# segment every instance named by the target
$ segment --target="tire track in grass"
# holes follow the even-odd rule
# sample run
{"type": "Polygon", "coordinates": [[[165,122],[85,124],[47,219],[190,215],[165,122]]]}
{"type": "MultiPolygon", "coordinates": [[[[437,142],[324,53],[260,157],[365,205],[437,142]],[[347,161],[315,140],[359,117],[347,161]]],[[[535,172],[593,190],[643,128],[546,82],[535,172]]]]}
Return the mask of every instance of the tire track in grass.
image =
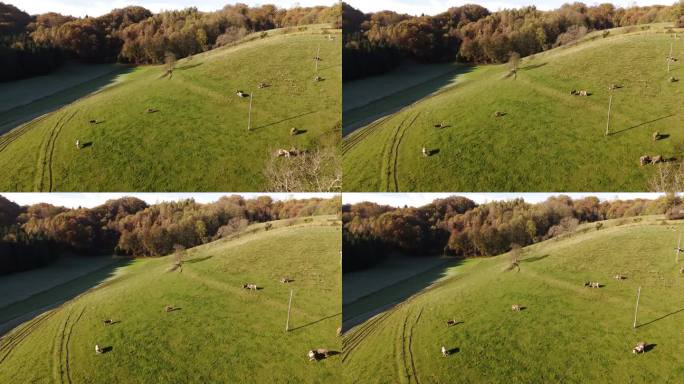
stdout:
{"type": "Polygon", "coordinates": [[[381,314],[377,315],[363,324],[358,328],[353,331],[350,335],[343,338],[343,344],[342,363],[349,357],[351,352],[367,338],[378,330],[380,325],[396,311],[398,307],[397,306],[381,314]]]}
{"type": "Polygon", "coordinates": [[[51,147],[49,156],[48,165],[49,179],[48,192],[52,192],[53,186],[53,159],[55,144],[60,133],[64,126],[75,116],[78,111],[74,111],[66,121],[59,126],[54,136],[51,147]]]}
{"type": "Polygon", "coordinates": [[[401,359],[399,365],[400,373],[410,384],[411,378],[411,373],[409,370],[409,366],[406,362],[407,349],[406,346],[406,327],[410,313],[410,312],[403,318],[401,337],[400,343],[401,345],[401,359]]]}
{"type": "Polygon", "coordinates": [[[7,148],[11,143],[18,139],[33,128],[35,124],[40,122],[49,116],[49,114],[45,114],[41,116],[17,127],[10,131],[0,137],[0,152],[7,148]]]}
{"type": "Polygon", "coordinates": [[[59,379],[57,381],[60,383],[64,383],[65,369],[63,362],[64,348],[66,332],[67,326],[72,313],[70,309],[61,328],[60,336],[58,340],[57,359],[58,363],[56,367],[59,369],[55,372],[55,376],[59,379]]]}
{"type": "Polygon", "coordinates": [[[37,168],[41,171],[36,173],[38,178],[35,182],[35,187],[34,189],[40,192],[43,192],[43,182],[45,174],[45,166],[47,161],[47,157],[54,132],[61,122],[66,115],[66,113],[62,113],[59,118],[53,127],[49,130],[49,134],[45,143],[46,144],[41,144],[40,155],[38,158],[37,168]]]}
{"type": "Polygon", "coordinates": [[[422,306],[419,312],[409,331],[408,349],[409,355],[411,373],[414,380],[416,384],[420,384],[419,383],[413,352],[413,343],[412,345],[414,329],[416,325],[417,325],[419,321],[423,311],[423,307],[422,306]]]}
{"type": "Polygon", "coordinates": [[[397,142],[394,152],[393,176],[394,182],[394,192],[399,192],[398,181],[398,165],[399,149],[403,138],[406,132],[413,124],[420,114],[419,111],[413,118],[409,124],[405,126],[397,142]]]}
{"type": "Polygon", "coordinates": [[[2,364],[19,344],[20,344],[47,320],[54,315],[55,311],[50,311],[27,322],[25,326],[22,327],[18,330],[9,334],[1,339],[2,343],[0,345],[0,353],[4,353],[0,359],[0,364],[2,364]]]}
{"type": "Polygon", "coordinates": [[[390,116],[383,117],[356,131],[343,139],[342,146],[342,154],[344,155],[372,134],[380,129],[380,128],[384,122],[391,120],[395,115],[388,115],[390,116]]]}
{"type": "Polygon", "coordinates": [[[387,161],[385,169],[386,182],[385,183],[385,191],[388,192],[390,191],[390,186],[392,167],[393,153],[395,146],[399,133],[404,125],[409,116],[408,113],[394,131],[391,142],[389,142],[389,151],[387,157],[387,161]]]}
{"type": "Polygon", "coordinates": [[[71,372],[69,361],[69,345],[71,337],[74,327],[78,323],[82,316],[85,311],[85,305],[78,316],[75,320],[71,325],[69,331],[67,335],[65,346],[65,362],[67,382],[70,384],[72,383],[71,372]]]}

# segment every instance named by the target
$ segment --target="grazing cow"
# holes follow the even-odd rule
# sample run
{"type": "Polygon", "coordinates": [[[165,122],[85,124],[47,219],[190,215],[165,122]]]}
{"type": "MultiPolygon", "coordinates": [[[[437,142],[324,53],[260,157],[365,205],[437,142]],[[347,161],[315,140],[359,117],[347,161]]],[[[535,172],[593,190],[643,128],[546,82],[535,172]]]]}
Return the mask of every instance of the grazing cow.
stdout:
{"type": "Polygon", "coordinates": [[[248,283],[242,285],[244,289],[253,290],[258,290],[258,288],[256,284],[248,283]]]}
{"type": "Polygon", "coordinates": [[[589,281],[584,284],[585,287],[596,288],[601,288],[600,283],[596,282],[593,282],[589,281]]]}
{"type": "Polygon", "coordinates": [[[103,323],[106,325],[110,325],[114,322],[113,321],[112,319],[107,319],[103,320],[103,323]]]}
{"type": "Polygon", "coordinates": [[[290,157],[290,151],[289,151],[285,149],[278,149],[276,152],[276,156],[279,157],[290,157]]]}
{"type": "Polygon", "coordinates": [[[447,357],[449,353],[449,351],[444,347],[446,346],[442,346],[441,348],[441,352],[443,357],[447,357]]]}
{"type": "Polygon", "coordinates": [[[165,312],[170,312],[174,310],[175,308],[174,306],[168,305],[166,306],[165,307],[165,312]]]}
{"type": "Polygon", "coordinates": [[[633,353],[636,354],[642,353],[645,352],[646,344],[645,342],[638,342],[636,346],[633,349],[633,353]]]}
{"type": "Polygon", "coordinates": [[[319,349],[313,349],[308,352],[309,361],[316,361],[329,357],[331,354],[329,350],[327,349],[321,348],[317,348],[319,349]]]}
{"type": "Polygon", "coordinates": [[[652,136],[653,140],[653,141],[657,141],[661,139],[662,136],[661,135],[657,130],[656,132],[654,132],[652,136]]]}
{"type": "Polygon", "coordinates": [[[584,90],[580,90],[578,94],[580,96],[587,96],[589,95],[588,91],[584,90]]]}
{"type": "Polygon", "coordinates": [[[288,277],[282,277],[280,280],[281,283],[289,283],[293,281],[293,280],[288,277]]]}
{"type": "Polygon", "coordinates": [[[96,354],[99,354],[103,353],[103,350],[99,347],[100,346],[96,344],[95,346],[95,350],[96,354]]]}
{"type": "Polygon", "coordinates": [[[299,131],[296,127],[292,127],[290,131],[290,135],[293,136],[298,134],[299,132],[299,131]]]}
{"type": "Polygon", "coordinates": [[[615,276],[614,274],[614,279],[618,280],[622,280],[626,278],[626,277],[620,274],[616,274],[615,276]]]}
{"type": "Polygon", "coordinates": [[[675,82],[679,81],[678,79],[673,76],[669,78],[669,82],[675,82]]]}
{"type": "Polygon", "coordinates": [[[494,114],[495,117],[501,117],[505,114],[504,113],[500,111],[496,111],[494,114]]]}
{"type": "Polygon", "coordinates": [[[154,108],[147,108],[146,111],[146,113],[154,113],[158,111],[158,109],[154,108]]]}
{"type": "Polygon", "coordinates": [[[343,333],[342,327],[338,327],[336,331],[336,335],[339,337],[340,337],[344,334],[343,333]]]}
{"type": "Polygon", "coordinates": [[[450,319],[446,321],[446,325],[449,326],[457,325],[456,324],[456,320],[454,319],[450,319]]]}
{"type": "Polygon", "coordinates": [[[622,86],[617,84],[611,84],[608,89],[610,90],[608,91],[612,91],[613,90],[622,88],[622,86]]]}
{"type": "Polygon", "coordinates": [[[262,82],[258,84],[258,88],[261,89],[265,88],[269,86],[267,83],[262,82]]]}
{"type": "Polygon", "coordinates": [[[646,165],[651,164],[651,157],[647,155],[645,155],[640,157],[640,165],[642,166],[646,165]]]}
{"type": "Polygon", "coordinates": [[[88,122],[91,124],[96,124],[97,122],[97,120],[93,119],[92,119],[88,122]]]}
{"type": "Polygon", "coordinates": [[[662,155],[656,155],[651,159],[651,163],[654,164],[656,164],[661,163],[665,161],[662,155]]]}
{"type": "Polygon", "coordinates": [[[77,149],[80,149],[80,140],[77,139],[75,143],[77,149]]]}
{"type": "Polygon", "coordinates": [[[424,157],[428,157],[429,155],[429,154],[425,146],[423,146],[422,149],[422,154],[424,157]]]}
{"type": "Polygon", "coordinates": [[[236,91],[236,95],[242,98],[249,97],[249,94],[242,92],[244,91],[238,90],[236,91]]]}
{"type": "Polygon", "coordinates": [[[511,306],[512,310],[513,311],[521,311],[522,307],[519,304],[515,304],[511,306]]]}
{"type": "Polygon", "coordinates": [[[315,76],[314,81],[319,82],[323,80],[323,78],[319,76],[315,76]]]}

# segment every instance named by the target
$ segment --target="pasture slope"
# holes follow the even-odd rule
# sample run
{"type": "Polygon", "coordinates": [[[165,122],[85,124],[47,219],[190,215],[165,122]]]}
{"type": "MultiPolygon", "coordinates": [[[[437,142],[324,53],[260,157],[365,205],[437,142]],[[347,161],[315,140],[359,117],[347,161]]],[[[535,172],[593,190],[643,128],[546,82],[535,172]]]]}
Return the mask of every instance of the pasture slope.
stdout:
{"type": "Polygon", "coordinates": [[[638,165],[640,156],[647,154],[682,160],[684,156],[684,134],[681,123],[684,112],[684,37],[681,28],[677,39],[662,23],[635,28],[612,29],[605,38],[600,31],[590,34],[575,44],[554,49],[523,59],[516,78],[508,75],[508,64],[479,66],[460,76],[456,84],[345,136],[342,145],[345,191],[431,191],[462,190],[511,191],[644,191],[655,169],[638,165]],[[622,87],[613,91],[610,134],[605,136],[610,87],[613,83],[622,87]],[[675,59],[668,74],[666,61],[671,45],[675,59]],[[587,97],[569,95],[572,89],[588,91],[591,95],[587,97]],[[653,141],[652,134],[657,131],[664,135],[660,141],[653,141]],[[421,152],[423,146],[433,154],[425,158],[421,152]],[[672,76],[683,81],[670,82],[672,76]],[[505,115],[495,117],[497,110],[505,115]]]}
{"type": "Polygon", "coordinates": [[[114,83],[53,112],[31,120],[0,137],[0,191],[204,191],[227,190],[251,191],[264,190],[267,182],[262,174],[268,158],[278,148],[294,148],[303,150],[339,144],[341,105],[341,59],[340,32],[325,25],[311,25],[286,30],[274,30],[248,37],[241,43],[216,49],[178,61],[171,77],[164,77],[164,66],[142,66],[118,78],[114,83]],[[237,89],[253,95],[252,130],[248,131],[249,98],[237,97],[237,89]],[[317,69],[322,81],[314,81],[315,58],[319,45],[321,60],[317,69]],[[290,130],[293,126],[303,132],[291,137],[290,130]],[[80,141],[82,148],[76,149],[76,140],[80,141]],[[258,88],[259,83],[266,83],[268,87],[258,88]]]}
{"type": "Polygon", "coordinates": [[[683,333],[684,301],[680,293],[684,287],[684,275],[678,273],[684,262],[676,263],[673,250],[684,227],[682,222],[667,222],[659,216],[607,221],[599,231],[594,224],[582,226],[575,232],[525,248],[519,271],[504,271],[511,261],[507,254],[491,258],[470,260],[447,271],[448,275],[410,298],[347,332],[344,337],[342,358],[346,382],[405,383],[678,383],[684,375],[684,346],[681,342],[683,333]],[[637,329],[632,329],[637,289],[642,286],[637,329]],[[640,341],[647,341],[649,351],[635,356],[631,349],[640,341]],[[599,281],[604,287],[597,289],[584,287],[584,281],[599,281]],[[514,303],[525,307],[520,313],[510,310],[514,303]],[[452,352],[447,358],[441,356],[441,345],[452,352]],[[446,327],[446,319],[456,319],[457,325],[446,327]],[[627,278],[619,281],[612,277],[618,272],[627,278]]]}
{"type": "Polygon", "coordinates": [[[321,216],[308,223],[300,219],[275,223],[272,230],[250,231],[236,238],[220,240],[189,250],[181,270],[171,271],[173,256],[139,260],[121,269],[111,278],[76,298],[21,325],[0,339],[0,383],[247,383],[300,383],[337,382],[340,374],[340,355],[316,362],[308,362],[307,351],[313,347],[341,351],[341,341],[335,332],[341,321],[341,272],[339,260],[340,234],[339,221],[333,217],[321,216]],[[284,332],[290,289],[294,289],[289,333],[284,332]],[[242,288],[243,283],[256,283],[261,289],[253,292],[242,288]],[[96,344],[108,351],[98,356],[93,349],[96,344]],[[278,280],[288,275],[294,282],[285,285],[278,280]],[[115,325],[103,325],[105,318],[113,318],[115,325]],[[165,312],[165,305],[177,307],[175,311],[165,312]]]}

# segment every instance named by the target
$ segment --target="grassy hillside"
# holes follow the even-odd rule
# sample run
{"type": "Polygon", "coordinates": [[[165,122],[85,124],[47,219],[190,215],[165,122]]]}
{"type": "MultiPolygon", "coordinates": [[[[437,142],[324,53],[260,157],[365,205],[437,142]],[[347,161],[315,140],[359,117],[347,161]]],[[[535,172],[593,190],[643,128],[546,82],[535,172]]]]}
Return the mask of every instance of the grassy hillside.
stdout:
{"type": "Polygon", "coordinates": [[[235,46],[220,48],[179,61],[171,79],[163,77],[164,66],[139,67],[105,89],[32,121],[0,137],[0,191],[202,191],[229,190],[252,191],[265,189],[263,171],[267,158],[278,148],[311,149],[315,147],[335,145],[341,113],[341,53],[339,38],[330,41],[327,34],[339,35],[339,31],[328,30],[323,26],[308,26],[287,34],[277,30],[235,46]],[[247,132],[249,99],[236,96],[236,89],[253,94],[252,130],[247,132]],[[314,82],[314,57],[320,45],[319,75],[325,80],[314,82]],[[295,136],[289,135],[292,126],[306,132],[295,136]],[[77,139],[85,147],[79,150],[74,146],[77,139]],[[271,86],[259,90],[258,84],[263,82],[271,86]],[[146,113],[148,108],[158,109],[156,113],[146,113]],[[89,120],[97,120],[99,124],[90,124],[89,120]]]}
{"type": "Polygon", "coordinates": [[[317,362],[309,362],[306,353],[312,348],[342,349],[336,331],[341,319],[341,273],[339,259],[340,228],[322,217],[311,223],[285,226],[212,243],[190,250],[181,271],[169,271],[173,263],[172,257],[139,260],[118,270],[115,276],[88,292],[18,327],[0,340],[0,382],[146,383],[267,382],[310,382],[337,381],[340,370],[339,355],[317,362]],[[284,332],[290,288],[294,291],[289,333],[284,332]],[[254,283],[263,288],[255,292],[242,289],[242,283],[254,283]],[[94,353],[95,344],[112,349],[101,355],[94,353]],[[106,327],[101,320],[110,317],[118,323],[106,327]],[[295,280],[287,285],[278,281],[284,275],[295,280]],[[169,313],[163,311],[167,304],[181,308],[169,313]]]}
{"type": "Polygon", "coordinates": [[[356,327],[345,335],[343,358],[347,382],[408,383],[428,382],[471,383],[477,382],[500,383],[584,383],[591,382],[614,383],[677,382],[684,374],[684,346],[681,342],[684,301],[680,294],[684,286],[684,277],[679,272],[684,260],[676,264],[673,250],[684,227],[681,222],[667,222],[655,216],[606,223],[600,231],[593,225],[584,227],[573,234],[525,248],[519,272],[505,270],[510,262],[508,255],[469,261],[462,265],[449,269],[446,276],[406,301],[356,327]],[[642,286],[637,329],[632,329],[637,289],[642,286]],[[631,350],[640,340],[652,345],[644,355],[634,355],[631,350]],[[605,285],[599,289],[586,288],[582,285],[589,280],[605,285]],[[442,357],[440,350],[442,344],[453,353],[446,358],[442,357]],[[513,303],[526,307],[520,313],[510,310],[513,303]],[[448,328],[445,323],[446,319],[456,319],[457,325],[448,328]],[[619,281],[612,278],[618,272],[627,278],[619,281]]]}
{"type": "Polygon", "coordinates": [[[644,191],[654,168],[639,166],[639,157],[646,154],[682,159],[684,155],[684,134],[679,129],[681,116],[684,112],[684,81],[669,83],[670,76],[684,79],[684,38],[674,39],[660,24],[630,32],[626,29],[614,30],[604,39],[598,31],[577,44],[548,51],[523,60],[516,79],[507,76],[508,65],[481,66],[462,76],[456,85],[352,133],[343,141],[343,157],[346,191],[429,191],[448,190],[525,191],[644,191]],[[613,94],[610,136],[605,136],[610,84],[622,85],[613,94]],[[668,74],[666,60],[672,42],[674,57],[679,59],[668,74]],[[573,89],[590,91],[589,97],[570,96],[573,89]],[[656,131],[668,136],[654,143],[651,135],[656,131]],[[426,158],[420,153],[423,146],[434,153],[426,158]],[[447,123],[445,128],[434,128],[440,122],[447,123]],[[501,117],[493,116],[497,110],[506,114],[501,117]]]}

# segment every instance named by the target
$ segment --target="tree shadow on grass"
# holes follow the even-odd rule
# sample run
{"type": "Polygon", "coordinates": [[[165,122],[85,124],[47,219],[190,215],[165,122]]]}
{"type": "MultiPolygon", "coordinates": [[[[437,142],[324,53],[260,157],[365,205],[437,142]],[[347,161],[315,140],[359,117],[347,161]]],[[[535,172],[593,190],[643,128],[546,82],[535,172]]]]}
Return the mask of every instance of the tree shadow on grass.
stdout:
{"type": "Polygon", "coordinates": [[[289,332],[308,327],[323,321],[329,319],[342,315],[342,312],[339,312],[339,313],[332,315],[327,316],[322,318],[303,325],[290,329],[289,332]]]}
{"type": "Polygon", "coordinates": [[[612,132],[609,133],[609,136],[615,135],[623,132],[638,128],[642,126],[650,124],[667,118],[675,116],[675,114],[670,114],[668,115],[656,118],[652,120],[648,121],[620,130],[612,132]]]}
{"type": "Polygon", "coordinates": [[[527,71],[539,68],[544,66],[548,64],[546,62],[538,64],[530,65],[529,65],[519,68],[519,70],[526,71],[527,71]]]}
{"type": "Polygon", "coordinates": [[[182,71],[192,69],[200,66],[204,64],[202,63],[198,63],[196,64],[190,64],[180,67],[175,68],[175,70],[180,70],[182,71]]]}
{"type": "Polygon", "coordinates": [[[197,258],[189,260],[184,261],[184,263],[193,264],[202,262],[210,259],[214,257],[210,255],[210,256],[203,257],[201,258],[197,258]]]}
{"type": "Polygon", "coordinates": [[[538,256],[534,256],[530,257],[520,260],[520,262],[534,262],[542,260],[548,257],[549,256],[547,253],[546,255],[538,256]]]}
{"type": "Polygon", "coordinates": [[[296,115],[282,119],[278,121],[272,122],[267,124],[252,128],[252,131],[255,131],[264,128],[282,123],[291,120],[319,112],[317,111],[311,111],[307,112],[296,115]]]}
{"type": "Polygon", "coordinates": [[[664,319],[682,312],[684,312],[684,308],[681,309],[677,310],[667,314],[655,319],[645,323],[637,325],[636,329],[637,328],[643,327],[651,324],[664,319]]]}

